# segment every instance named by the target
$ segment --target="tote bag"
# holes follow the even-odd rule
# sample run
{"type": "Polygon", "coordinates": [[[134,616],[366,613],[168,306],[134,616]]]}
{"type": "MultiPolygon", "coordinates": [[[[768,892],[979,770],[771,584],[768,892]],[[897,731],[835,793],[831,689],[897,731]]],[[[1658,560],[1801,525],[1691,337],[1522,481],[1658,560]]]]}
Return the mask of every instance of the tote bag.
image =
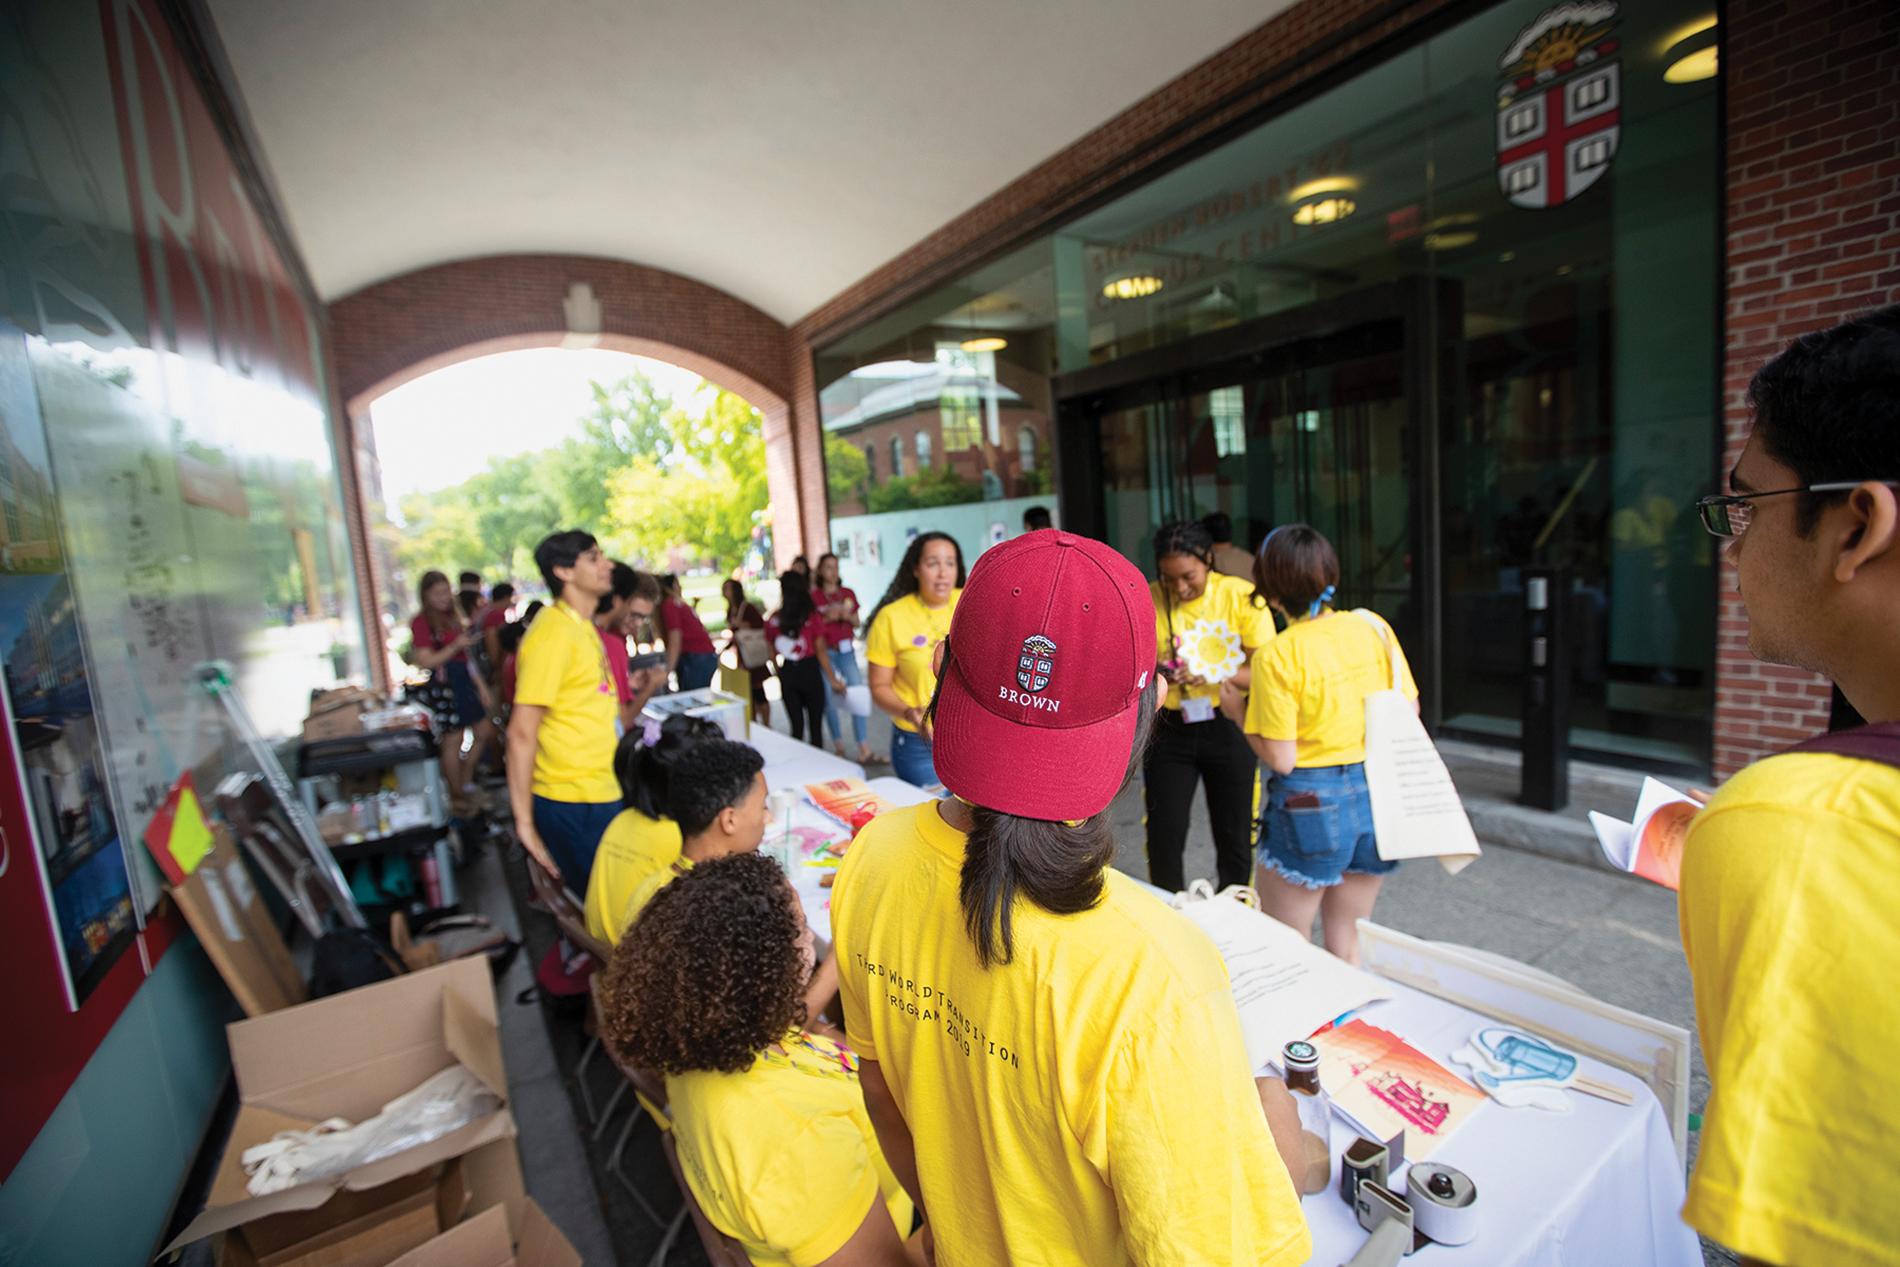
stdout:
{"type": "Polygon", "coordinates": [[[772,654],[772,648],[762,629],[740,628],[735,631],[737,649],[744,668],[751,669],[760,668],[767,664],[772,654]]]}
{"type": "Polygon", "coordinates": [[[1365,769],[1379,854],[1384,861],[1436,856],[1449,873],[1456,874],[1482,853],[1453,781],[1413,704],[1401,687],[1397,653],[1385,624],[1364,608],[1352,611],[1376,630],[1385,646],[1390,670],[1390,688],[1365,696],[1365,769]]]}

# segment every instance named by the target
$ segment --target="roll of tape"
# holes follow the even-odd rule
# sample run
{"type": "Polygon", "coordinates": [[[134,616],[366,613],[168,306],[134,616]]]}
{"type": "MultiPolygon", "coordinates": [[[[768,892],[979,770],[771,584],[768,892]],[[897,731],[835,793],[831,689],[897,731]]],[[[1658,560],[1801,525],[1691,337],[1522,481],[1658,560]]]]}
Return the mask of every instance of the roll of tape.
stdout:
{"type": "Polygon", "coordinates": [[[1421,1162],[1413,1165],[1407,1177],[1407,1198],[1413,1209],[1415,1228],[1433,1241],[1447,1245],[1463,1245],[1473,1240],[1478,1232],[1475,1183],[1458,1169],[1435,1163],[1421,1162]]]}

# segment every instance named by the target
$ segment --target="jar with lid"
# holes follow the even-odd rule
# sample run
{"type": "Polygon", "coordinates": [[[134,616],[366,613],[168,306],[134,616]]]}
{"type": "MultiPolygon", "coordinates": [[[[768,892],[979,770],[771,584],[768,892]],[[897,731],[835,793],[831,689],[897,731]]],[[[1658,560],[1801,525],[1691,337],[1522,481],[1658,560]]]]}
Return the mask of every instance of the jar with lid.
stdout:
{"type": "Polygon", "coordinates": [[[1282,1062],[1285,1072],[1285,1082],[1298,1110],[1307,1171],[1299,1189],[1303,1195],[1325,1190],[1331,1182],[1330,1148],[1331,1104],[1320,1082],[1318,1050],[1311,1043],[1295,1040],[1284,1045],[1282,1062]]]}

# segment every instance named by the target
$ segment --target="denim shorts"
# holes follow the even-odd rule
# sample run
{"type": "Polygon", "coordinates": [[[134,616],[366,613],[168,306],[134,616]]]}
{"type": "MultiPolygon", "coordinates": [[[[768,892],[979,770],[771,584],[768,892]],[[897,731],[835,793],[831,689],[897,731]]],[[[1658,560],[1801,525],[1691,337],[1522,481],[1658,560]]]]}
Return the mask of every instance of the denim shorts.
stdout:
{"type": "Polygon", "coordinates": [[[1381,876],[1396,870],[1399,862],[1380,859],[1374,834],[1371,809],[1363,763],[1339,766],[1298,768],[1288,775],[1272,775],[1259,824],[1257,855],[1260,864],[1291,882],[1312,890],[1337,885],[1345,873],[1381,876]],[[1318,797],[1318,807],[1286,807],[1287,799],[1306,792],[1318,797]]]}

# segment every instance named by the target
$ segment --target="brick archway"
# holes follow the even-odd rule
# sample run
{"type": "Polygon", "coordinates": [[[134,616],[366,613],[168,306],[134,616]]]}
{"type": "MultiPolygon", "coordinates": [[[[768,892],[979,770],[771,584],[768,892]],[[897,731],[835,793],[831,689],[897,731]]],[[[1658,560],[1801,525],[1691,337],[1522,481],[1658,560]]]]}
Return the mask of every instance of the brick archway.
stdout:
{"type": "Polygon", "coordinates": [[[794,394],[803,347],[781,323],[738,298],[693,279],[629,262],[593,256],[526,254],[480,257],[433,266],[373,284],[328,304],[335,381],[353,446],[373,400],[401,384],[448,365],[503,351],[561,345],[568,333],[563,301],[574,283],[588,284],[600,306],[600,347],[659,359],[681,366],[748,400],[761,411],[775,521],[774,540],[781,562],[827,539],[826,506],[815,411],[799,410],[799,424],[813,434],[794,438],[794,394]]]}

